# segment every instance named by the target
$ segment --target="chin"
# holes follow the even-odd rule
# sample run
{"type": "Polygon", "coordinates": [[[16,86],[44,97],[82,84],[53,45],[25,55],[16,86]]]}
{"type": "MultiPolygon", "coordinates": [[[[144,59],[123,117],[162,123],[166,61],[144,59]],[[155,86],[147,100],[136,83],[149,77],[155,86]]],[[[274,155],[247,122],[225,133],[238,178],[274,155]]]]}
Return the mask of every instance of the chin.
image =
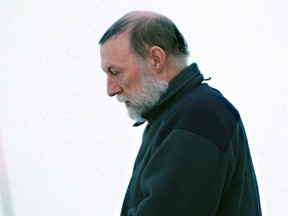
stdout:
{"type": "Polygon", "coordinates": [[[141,122],[146,121],[143,117],[142,119],[142,111],[141,113],[134,110],[130,108],[126,109],[128,110],[128,114],[131,119],[137,121],[141,122]]]}

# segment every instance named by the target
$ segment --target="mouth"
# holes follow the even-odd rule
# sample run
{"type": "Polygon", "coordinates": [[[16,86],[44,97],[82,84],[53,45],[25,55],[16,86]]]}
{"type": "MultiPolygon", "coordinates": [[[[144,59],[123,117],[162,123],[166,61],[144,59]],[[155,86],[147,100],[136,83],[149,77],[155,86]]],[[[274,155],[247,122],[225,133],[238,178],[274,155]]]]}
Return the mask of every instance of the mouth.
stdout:
{"type": "Polygon", "coordinates": [[[130,101],[125,101],[125,105],[127,108],[131,106],[132,105],[130,101]]]}
{"type": "Polygon", "coordinates": [[[118,102],[123,103],[125,104],[126,108],[128,108],[132,106],[132,104],[128,97],[125,96],[121,94],[118,94],[117,97],[118,102]]]}

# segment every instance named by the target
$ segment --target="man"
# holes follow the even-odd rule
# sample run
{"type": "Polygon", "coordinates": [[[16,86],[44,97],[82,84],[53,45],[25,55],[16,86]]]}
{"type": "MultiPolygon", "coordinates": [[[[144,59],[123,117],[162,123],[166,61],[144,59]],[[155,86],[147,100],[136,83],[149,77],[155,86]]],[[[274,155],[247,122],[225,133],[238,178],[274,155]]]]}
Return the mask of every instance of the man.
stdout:
{"type": "Polygon", "coordinates": [[[135,126],[139,126],[147,120],[147,125],[143,135],[142,145],[135,161],[133,172],[122,207],[121,216],[188,216],[211,215],[248,216],[261,215],[261,211],[257,183],[244,129],[239,113],[220,92],[203,82],[204,79],[195,62],[188,67],[186,62],[188,54],[187,45],[182,35],[172,21],[160,14],[144,11],[135,11],[127,14],[114,23],[104,34],[99,43],[101,47],[101,67],[107,75],[107,91],[109,96],[117,96],[118,100],[126,105],[130,117],[136,121],[135,126]]]}

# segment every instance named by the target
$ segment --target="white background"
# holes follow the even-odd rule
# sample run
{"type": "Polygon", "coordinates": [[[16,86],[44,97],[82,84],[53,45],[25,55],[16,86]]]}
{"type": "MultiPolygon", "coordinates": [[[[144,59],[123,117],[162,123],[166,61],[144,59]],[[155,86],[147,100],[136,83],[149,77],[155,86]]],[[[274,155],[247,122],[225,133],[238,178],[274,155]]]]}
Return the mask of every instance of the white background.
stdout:
{"type": "Polygon", "coordinates": [[[174,21],[187,40],[191,54],[191,62],[197,62],[203,74],[207,77],[211,76],[210,85],[219,89],[240,111],[245,125],[258,178],[263,210],[263,215],[288,216],[287,182],[288,178],[287,160],[288,128],[287,110],[288,94],[286,85],[288,60],[287,44],[288,32],[288,4],[286,0],[244,0],[240,1],[174,0],[117,1],[111,0],[41,0],[0,0],[0,121],[2,145],[1,154],[5,161],[0,167],[1,201],[11,204],[10,212],[0,215],[9,216],[103,216],[118,215],[121,204],[138,148],[143,127],[132,128],[133,121],[127,116],[125,107],[106,95],[106,78],[100,67],[99,48],[98,41],[106,29],[117,19],[129,11],[137,9],[146,9],[163,13],[174,21]]]}

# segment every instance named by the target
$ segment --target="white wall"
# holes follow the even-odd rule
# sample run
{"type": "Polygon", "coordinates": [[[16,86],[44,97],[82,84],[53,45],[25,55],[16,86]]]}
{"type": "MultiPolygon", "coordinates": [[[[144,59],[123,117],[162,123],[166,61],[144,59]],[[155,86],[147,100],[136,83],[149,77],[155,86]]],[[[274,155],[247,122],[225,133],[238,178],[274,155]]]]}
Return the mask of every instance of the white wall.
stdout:
{"type": "Polygon", "coordinates": [[[191,62],[195,60],[206,77],[211,76],[210,84],[220,90],[240,111],[246,127],[259,184],[264,215],[272,215],[283,216],[288,215],[287,180],[288,175],[287,162],[287,140],[288,119],[287,115],[288,93],[285,80],[288,63],[287,40],[288,4],[286,0],[271,1],[265,0],[222,1],[194,0],[190,1],[178,0],[157,1],[151,0],[142,1],[84,0],[41,0],[16,0],[10,1],[0,0],[0,122],[2,142],[1,154],[6,162],[0,166],[1,184],[1,200],[11,204],[13,212],[1,215],[6,216],[67,216],[102,216],[119,215],[119,210],[130,175],[135,155],[139,147],[142,128],[130,127],[133,123],[127,116],[125,108],[106,95],[105,82],[105,75],[101,70],[100,65],[98,41],[106,29],[117,19],[130,10],[141,9],[153,10],[165,14],[177,24],[189,43],[191,54],[191,62]]]}

